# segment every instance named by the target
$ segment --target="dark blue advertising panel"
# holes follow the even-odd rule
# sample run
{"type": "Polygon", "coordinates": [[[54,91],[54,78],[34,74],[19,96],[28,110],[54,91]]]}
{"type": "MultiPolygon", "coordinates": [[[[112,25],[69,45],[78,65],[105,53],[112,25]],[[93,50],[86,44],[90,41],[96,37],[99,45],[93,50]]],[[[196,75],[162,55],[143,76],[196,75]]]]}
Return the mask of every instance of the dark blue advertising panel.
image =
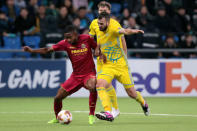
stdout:
{"type": "Polygon", "coordinates": [[[38,96],[53,96],[57,93],[57,89],[59,88],[61,83],[65,81],[66,77],[66,61],[64,60],[0,60],[0,97],[15,97],[15,96],[19,97],[38,96]]]}

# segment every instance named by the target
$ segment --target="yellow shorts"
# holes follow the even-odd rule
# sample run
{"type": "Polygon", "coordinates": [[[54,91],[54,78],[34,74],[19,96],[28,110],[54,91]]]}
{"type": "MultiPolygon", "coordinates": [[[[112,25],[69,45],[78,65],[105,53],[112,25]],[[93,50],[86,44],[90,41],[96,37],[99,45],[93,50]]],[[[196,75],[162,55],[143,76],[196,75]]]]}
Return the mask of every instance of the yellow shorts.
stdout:
{"type": "MultiPolygon", "coordinates": [[[[97,71],[97,76],[98,74],[97,79],[100,80],[98,79],[103,79],[107,81],[110,84],[114,78],[118,80],[125,88],[129,88],[134,87],[134,82],[132,76],[128,67],[129,66],[116,66],[118,67],[114,66],[106,65],[102,65],[101,67],[100,65],[99,70],[98,70],[97,71]]],[[[97,69],[98,69],[99,68],[97,67],[97,69]]]]}

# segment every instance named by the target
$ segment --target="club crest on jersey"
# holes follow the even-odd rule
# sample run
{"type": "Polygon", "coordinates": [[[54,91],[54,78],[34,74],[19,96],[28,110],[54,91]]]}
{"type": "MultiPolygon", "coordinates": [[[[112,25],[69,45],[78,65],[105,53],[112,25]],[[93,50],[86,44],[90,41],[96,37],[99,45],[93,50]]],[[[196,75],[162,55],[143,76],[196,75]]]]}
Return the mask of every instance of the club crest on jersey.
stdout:
{"type": "Polygon", "coordinates": [[[85,44],[81,44],[81,48],[86,48],[86,45],[85,44]]]}

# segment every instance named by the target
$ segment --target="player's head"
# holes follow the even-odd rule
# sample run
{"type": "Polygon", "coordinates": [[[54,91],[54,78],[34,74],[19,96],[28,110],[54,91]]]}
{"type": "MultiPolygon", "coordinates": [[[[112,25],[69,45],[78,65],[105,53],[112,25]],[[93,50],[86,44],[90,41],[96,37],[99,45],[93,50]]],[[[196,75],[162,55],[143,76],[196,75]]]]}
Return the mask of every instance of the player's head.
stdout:
{"type": "Polygon", "coordinates": [[[110,3],[105,1],[101,1],[98,5],[98,12],[99,14],[103,12],[105,12],[109,14],[111,13],[111,4],[110,3]]]}
{"type": "Polygon", "coordinates": [[[100,31],[105,31],[107,29],[110,22],[110,15],[108,13],[104,12],[103,12],[99,14],[98,19],[98,23],[100,31]]]}
{"type": "Polygon", "coordinates": [[[64,32],[64,37],[68,42],[72,44],[76,44],[78,36],[77,29],[75,26],[71,25],[70,25],[68,26],[67,26],[64,32]]]}
{"type": "Polygon", "coordinates": [[[21,8],[20,12],[20,16],[23,18],[26,18],[28,15],[28,10],[25,8],[21,8]]]}

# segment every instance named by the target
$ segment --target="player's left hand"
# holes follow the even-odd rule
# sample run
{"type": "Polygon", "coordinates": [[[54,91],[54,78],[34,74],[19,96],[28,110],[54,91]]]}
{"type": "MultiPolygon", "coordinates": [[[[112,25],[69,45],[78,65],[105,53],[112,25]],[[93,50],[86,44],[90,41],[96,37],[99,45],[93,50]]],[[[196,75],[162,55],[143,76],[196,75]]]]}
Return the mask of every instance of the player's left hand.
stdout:
{"type": "Polygon", "coordinates": [[[137,34],[140,33],[144,34],[144,31],[143,30],[133,29],[132,28],[133,32],[133,33],[137,34]]]}

